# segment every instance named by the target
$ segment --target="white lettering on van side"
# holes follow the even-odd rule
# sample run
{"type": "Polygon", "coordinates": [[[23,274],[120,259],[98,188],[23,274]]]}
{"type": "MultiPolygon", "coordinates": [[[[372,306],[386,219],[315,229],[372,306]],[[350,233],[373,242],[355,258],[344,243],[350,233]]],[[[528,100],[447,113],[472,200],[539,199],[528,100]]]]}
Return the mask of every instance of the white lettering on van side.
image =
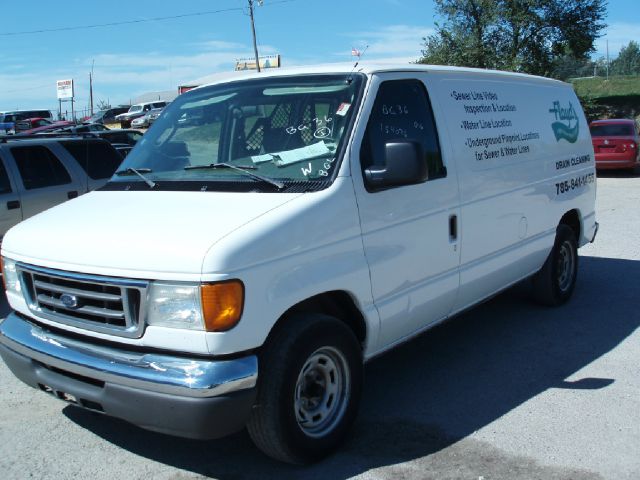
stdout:
{"type": "Polygon", "coordinates": [[[575,157],[568,159],[557,161],[555,163],[556,170],[559,170],[567,168],[571,166],[578,166],[586,163],[590,163],[592,160],[591,156],[587,154],[588,155],[583,155],[575,157]]]}
{"type": "Polygon", "coordinates": [[[452,91],[451,96],[454,100],[459,101],[468,101],[472,100],[483,101],[497,101],[498,97],[497,93],[488,91],[474,91],[464,92],[452,91]]]}

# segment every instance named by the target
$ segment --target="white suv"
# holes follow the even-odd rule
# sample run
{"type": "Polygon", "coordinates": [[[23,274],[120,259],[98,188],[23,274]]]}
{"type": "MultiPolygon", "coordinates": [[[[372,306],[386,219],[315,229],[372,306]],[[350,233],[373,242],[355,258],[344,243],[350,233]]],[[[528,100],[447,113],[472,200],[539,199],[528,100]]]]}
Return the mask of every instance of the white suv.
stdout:
{"type": "Polygon", "coordinates": [[[131,122],[135,119],[143,116],[150,112],[153,109],[160,108],[164,108],[167,103],[163,101],[158,101],[156,102],[151,102],[135,104],[129,108],[128,112],[120,114],[115,117],[115,121],[120,122],[122,128],[128,128],[131,126],[131,122]]]}

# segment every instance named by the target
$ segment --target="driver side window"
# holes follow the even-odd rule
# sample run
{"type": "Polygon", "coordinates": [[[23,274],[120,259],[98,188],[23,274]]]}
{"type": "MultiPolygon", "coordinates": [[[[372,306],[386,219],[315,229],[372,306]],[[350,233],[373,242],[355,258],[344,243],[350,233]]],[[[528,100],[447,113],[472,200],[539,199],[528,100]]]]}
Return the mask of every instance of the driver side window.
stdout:
{"type": "Polygon", "coordinates": [[[428,168],[429,181],[446,176],[446,170],[443,165],[437,132],[433,115],[425,87],[419,80],[394,80],[381,83],[368,123],[360,153],[362,171],[371,166],[385,166],[385,146],[386,142],[405,141],[412,141],[419,142],[422,146],[428,168]]]}

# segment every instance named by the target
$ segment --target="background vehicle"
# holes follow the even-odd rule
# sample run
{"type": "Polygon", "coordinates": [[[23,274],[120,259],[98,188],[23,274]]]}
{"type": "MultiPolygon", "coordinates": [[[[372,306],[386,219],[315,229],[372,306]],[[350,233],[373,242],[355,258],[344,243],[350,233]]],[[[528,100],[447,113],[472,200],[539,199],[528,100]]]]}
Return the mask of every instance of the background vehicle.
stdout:
{"type": "Polygon", "coordinates": [[[113,144],[127,145],[132,147],[143,137],[143,133],[139,131],[131,129],[110,129],[112,130],[100,131],[94,131],[90,133],[94,137],[104,139],[113,144]]]}
{"type": "Polygon", "coordinates": [[[606,120],[598,120],[591,122],[590,129],[595,156],[596,166],[597,169],[627,169],[634,170],[640,163],[640,138],[639,127],[636,121],[628,119],[610,119],[606,120]]]}
{"type": "Polygon", "coordinates": [[[39,118],[53,121],[53,116],[50,110],[18,110],[14,111],[11,111],[0,113],[0,133],[15,133],[15,123],[21,120],[32,118],[39,118]]]}
{"type": "Polygon", "coordinates": [[[111,130],[104,125],[100,123],[91,123],[89,124],[73,125],[55,129],[53,132],[64,133],[78,133],[99,132],[111,130]]]}
{"type": "Polygon", "coordinates": [[[20,132],[19,133],[27,135],[36,134],[41,133],[52,132],[61,128],[76,125],[73,121],[62,120],[61,121],[55,122],[45,125],[20,132]]]}
{"type": "Polygon", "coordinates": [[[159,117],[164,109],[165,108],[158,108],[160,109],[155,109],[151,111],[148,115],[148,126],[151,126],[159,117]]]}
{"type": "Polygon", "coordinates": [[[166,102],[162,101],[155,102],[149,102],[132,105],[127,112],[116,116],[116,121],[121,123],[122,128],[130,128],[132,120],[145,115],[153,109],[158,108],[163,108],[166,106],[166,102]]]}
{"type": "Polygon", "coordinates": [[[122,156],[107,141],[94,138],[65,137],[59,138],[43,138],[36,136],[3,138],[0,142],[0,240],[8,229],[19,222],[55,205],[76,197],[101,186],[111,177],[122,161],[122,156]]]}
{"type": "Polygon", "coordinates": [[[47,119],[41,118],[31,118],[29,119],[19,120],[15,125],[14,129],[15,133],[19,133],[30,130],[35,128],[44,127],[51,125],[54,123],[47,119]]]}
{"type": "Polygon", "coordinates": [[[132,121],[131,126],[134,128],[148,128],[159,116],[164,108],[154,108],[145,115],[137,118],[132,121]]]}
{"type": "Polygon", "coordinates": [[[87,119],[87,123],[95,123],[110,124],[117,123],[116,116],[125,113],[129,110],[130,106],[121,106],[98,111],[92,116],[87,119]]]}

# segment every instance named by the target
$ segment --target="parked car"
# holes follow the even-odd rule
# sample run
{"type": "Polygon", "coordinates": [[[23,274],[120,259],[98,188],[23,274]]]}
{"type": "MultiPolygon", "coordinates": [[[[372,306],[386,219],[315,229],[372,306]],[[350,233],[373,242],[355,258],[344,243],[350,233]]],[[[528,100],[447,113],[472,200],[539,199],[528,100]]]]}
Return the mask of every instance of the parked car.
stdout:
{"type": "Polygon", "coordinates": [[[53,116],[50,110],[15,110],[17,111],[4,112],[0,112],[0,133],[11,134],[15,133],[15,125],[18,121],[31,118],[38,118],[53,121],[53,116]]]}
{"type": "Polygon", "coordinates": [[[158,118],[162,111],[163,111],[164,107],[162,108],[155,108],[151,110],[146,114],[133,120],[131,124],[132,128],[147,128],[158,118]]]}
{"type": "Polygon", "coordinates": [[[90,138],[44,138],[36,136],[16,137],[0,139],[0,241],[9,228],[21,221],[55,205],[104,185],[122,161],[122,156],[105,140],[90,138]]]}
{"type": "MultiPolygon", "coordinates": [[[[47,131],[38,134],[38,137],[47,138],[54,138],[78,136],[85,138],[101,138],[114,145],[125,145],[132,147],[143,137],[143,133],[137,130],[131,129],[107,129],[105,130],[81,131],[47,131]]],[[[4,138],[23,138],[29,136],[25,134],[20,135],[7,137],[4,138]]]]}
{"type": "Polygon", "coordinates": [[[53,130],[53,132],[66,133],[78,133],[99,132],[111,130],[104,125],[100,123],[90,123],[88,124],[74,125],[66,126],[53,130]]]}
{"type": "Polygon", "coordinates": [[[120,122],[122,128],[129,128],[133,120],[137,118],[145,115],[151,110],[157,108],[162,108],[166,106],[166,102],[162,101],[155,102],[149,102],[132,105],[127,112],[116,116],[116,121],[120,122]]]}
{"type": "Polygon", "coordinates": [[[18,133],[25,135],[40,134],[49,132],[53,132],[62,128],[73,126],[76,124],[71,121],[62,120],[62,121],[53,122],[49,124],[47,124],[34,128],[20,132],[18,133]]]}
{"type": "Polygon", "coordinates": [[[158,119],[165,107],[164,108],[154,109],[148,114],[148,125],[149,127],[158,119]]]}
{"type": "Polygon", "coordinates": [[[141,128],[145,128],[148,127],[148,114],[137,118],[131,121],[131,128],[137,129],[141,128]]]}
{"type": "MultiPolygon", "coordinates": [[[[356,417],[363,386],[363,363],[527,278],[536,300],[555,307],[570,301],[578,275],[578,250],[596,237],[594,157],[587,123],[572,85],[540,77],[476,69],[404,64],[395,66],[317,66],[238,77],[195,89],[179,96],[131,152],[101,191],[49,210],[9,230],[1,247],[7,297],[13,311],[0,324],[0,356],[21,381],[72,405],[167,434],[193,438],[216,438],[247,428],[253,442],[269,456],[292,463],[312,462],[332,452],[346,436],[356,417]]],[[[399,364],[384,401],[395,409],[393,385],[404,374],[399,364]]]]}
{"type": "Polygon", "coordinates": [[[590,129],[595,156],[596,166],[597,170],[606,169],[627,169],[634,170],[640,163],[640,130],[637,122],[629,119],[611,119],[607,120],[598,120],[591,122],[590,129]]]}
{"type": "Polygon", "coordinates": [[[132,147],[143,137],[143,133],[137,130],[131,129],[112,129],[105,131],[97,131],[91,132],[91,135],[95,137],[104,139],[113,144],[127,145],[132,147]]]}
{"type": "Polygon", "coordinates": [[[130,106],[120,106],[122,107],[117,107],[101,110],[97,112],[92,116],[87,119],[87,123],[96,123],[109,124],[118,123],[115,116],[125,113],[129,110],[130,106]]]}
{"type": "Polygon", "coordinates": [[[53,124],[50,120],[42,118],[30,118],[26,119],[20,120],[15,123],[14,129],[15,133],[19,133],[31,130],[32,129],[42,127],[46,127],[53,124]]]}

